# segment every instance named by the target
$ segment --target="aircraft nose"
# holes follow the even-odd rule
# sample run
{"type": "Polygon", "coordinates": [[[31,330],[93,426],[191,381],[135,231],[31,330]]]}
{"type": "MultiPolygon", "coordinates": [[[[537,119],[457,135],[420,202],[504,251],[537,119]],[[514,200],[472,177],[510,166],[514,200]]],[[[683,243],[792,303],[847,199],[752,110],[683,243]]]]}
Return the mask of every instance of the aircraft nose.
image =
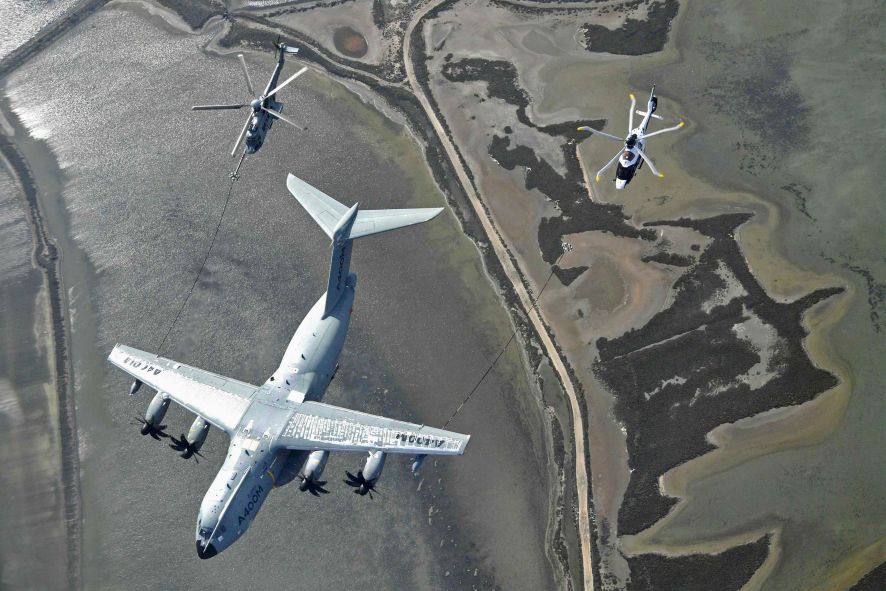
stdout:
{"type": "Polygon", "coordinates": [[[199,559],[208,559],[218,554],[218,552],[214,546],[210,542],[210,544],[203,545],[202,540],[196,540],[196,546],[199,559]]]}
{"type": "Polygon", "coordinates": [[[626,181],[617,178],[616,183],[616,189],[623,189],[626,185],[626,181]]]}

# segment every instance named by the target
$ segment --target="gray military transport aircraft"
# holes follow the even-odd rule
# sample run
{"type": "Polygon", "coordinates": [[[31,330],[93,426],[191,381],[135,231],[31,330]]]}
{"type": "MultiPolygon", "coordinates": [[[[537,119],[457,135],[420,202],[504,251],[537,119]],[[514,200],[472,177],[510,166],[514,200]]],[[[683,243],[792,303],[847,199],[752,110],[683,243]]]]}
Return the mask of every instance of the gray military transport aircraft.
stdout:
{"type": "Polygon", "coordinates": [[[290,174],[286,182],[289,190],[333,241],[328,287],[298,327],[276,371],[259,387],[119,344],[110,352],[109,361],[135,378],[129,392],[132,396],[144,383],[157,391],[145,415],[143,433],[162,431],[161,423],[171,400],[197,415],[183,446],[192,453],[199,450],[211,425],[224,431],[231,437],[227,457],[202,502],[197,519],[196,545],[199,558],[208,559],[229,547],[247,530],[271,490],[300,477],[302,490],[326,492],[320,479],[331,451],[367,452],[365,464],[356,476],[348,473],[348,482],[361,496],[371,491],[380,475],[388,453],[414,454],[413,472],[427,455],[463,455],[471,436],[340,408],[319,402],[335,374],[349,324],[357,277],[349,271],[352,240],[432,220],[443,208],[375,210],[359,210],[357,203],[349,208],[290,174]]]}

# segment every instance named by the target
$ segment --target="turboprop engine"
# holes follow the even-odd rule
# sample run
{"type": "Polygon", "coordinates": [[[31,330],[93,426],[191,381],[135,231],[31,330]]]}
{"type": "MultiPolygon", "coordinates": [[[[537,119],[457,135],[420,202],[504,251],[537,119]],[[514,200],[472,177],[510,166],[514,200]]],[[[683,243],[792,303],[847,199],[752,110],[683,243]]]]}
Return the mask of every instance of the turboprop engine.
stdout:
{"type": "Polygon", "coordinates": [[[302,481],[299,485],[299,490],[310,492],[316,496],[320,493],[325,493],[329,492],[322,487],[327,483],[320,480],[329,456],[329,452],[324,450],[317,450],[310,453],[304,465],[301,477],[302,481]]]}
{"type": "Polygon", "coordinates": [[[150,403],[143,419],[138,420],[142,424],[141,435],[150,435],[156,439],[167,436],[163,431],[165,427],[161,423],[168,409],[170,402],[169,396],[162,392],[158,392],[154,397],[150,403]]]}
{"type": "Polygon", "coordinates": [[[209,423],[203,418],[198,416],[191,425],[187,435],[181,434],[180,440],[173,437],[173,442],[169,446],[180,452],[181,457],[187,459],[195,455],[200,455],[199,451],[206,439],[210,429],[209,423]]]}
{"type": "Polygon", "coordinates": [[[362,470],[355,476],[349,472],[346,472],[347,477],[346,484],[355,488],[354,492],[362,496],[369,494],[372,499],[371,492],[375,491],[375,485],[381,474],[384,466],[386,454],[380,451],[370,452],[362,470]]]}

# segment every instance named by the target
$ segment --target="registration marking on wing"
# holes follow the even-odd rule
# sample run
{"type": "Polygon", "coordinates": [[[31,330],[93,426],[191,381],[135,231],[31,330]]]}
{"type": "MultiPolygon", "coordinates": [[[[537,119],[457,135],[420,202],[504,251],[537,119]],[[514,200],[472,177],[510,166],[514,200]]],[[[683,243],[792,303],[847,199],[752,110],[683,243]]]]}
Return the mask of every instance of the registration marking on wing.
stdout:
{"type": "Polygon", "coordinates": [[[385,449],[401,447],[410,448],[425,448],[447,450],[458,450],[462,444],[459,440],[433,435],[426,435],[416,431],[365,424],[342,418],[330,418],[307,414],[295,413],[288,422],[282,433],[284,437],[314,442],[361,446],[385,449]]]}

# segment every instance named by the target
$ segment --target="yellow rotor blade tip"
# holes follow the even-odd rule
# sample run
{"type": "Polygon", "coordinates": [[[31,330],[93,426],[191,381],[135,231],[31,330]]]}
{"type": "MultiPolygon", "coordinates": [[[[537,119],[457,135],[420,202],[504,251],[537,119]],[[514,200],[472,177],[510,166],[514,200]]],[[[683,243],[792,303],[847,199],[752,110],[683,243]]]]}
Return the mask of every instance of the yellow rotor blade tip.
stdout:
{"type": "Polygon", "coordinates": [[[679,125],[680,127],[684,126],[684,121],[680,121],[679,125]]]}
{"type": "Polygon", "coordinates": [[[664,178],[665,175],[663,173],[659,173],[659,178],[664,178]]]}
{"type": "Polygon", "coordinates": [[[598,184],[600,181],[600,175],[596,175],[596,179],[595,179],[598,184]]]}

